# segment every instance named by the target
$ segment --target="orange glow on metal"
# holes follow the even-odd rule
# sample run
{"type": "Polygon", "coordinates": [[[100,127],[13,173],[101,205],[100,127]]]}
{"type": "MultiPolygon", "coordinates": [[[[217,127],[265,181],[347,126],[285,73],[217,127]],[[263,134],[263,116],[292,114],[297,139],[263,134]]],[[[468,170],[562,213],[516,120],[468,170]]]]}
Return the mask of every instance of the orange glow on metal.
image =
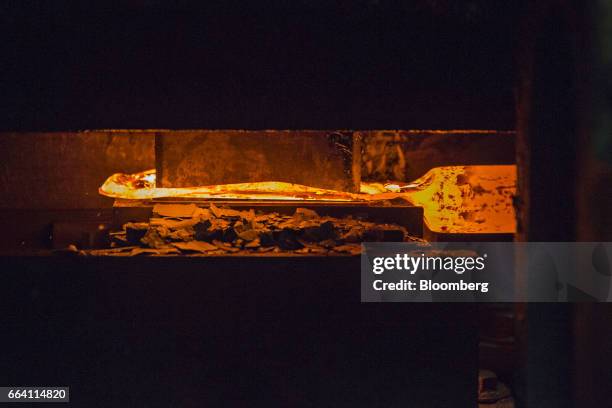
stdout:
{"type": "Polygon", "coordinates": [[[516,192],[516,165],[504,165],[486,166],[458,166],[434,168],[422,177],[407,185],[401,186],[399,191],[406,191],[412,204],[424,207],[425,221],[430,230],[438,232],[465,233],[512,233],[516,231],[515,214],[512,200],[516,192]]]}
{"type": "Polygon", "coordinates": [[[114,198],[140,200],[171,197],[206,199],[269,200],[304,201],[360,202],[382,202],[386,200],[403,200],[410,204],[423,207],[425,222],[430,231],[444,233],[513,233],[516,227],[512,199],[516,191],[516,167],[512,165],[485,165],[481,166],[451,166],[433,168],[422,177],[410,183],[361,183],[360,193],[353,193],[323,189],[296,184],[274,181],[179,188],[159,188],[155,186],[155,169],[133,174],[118,173],[109,177],[99,189],[100,194],[114,198]]]}

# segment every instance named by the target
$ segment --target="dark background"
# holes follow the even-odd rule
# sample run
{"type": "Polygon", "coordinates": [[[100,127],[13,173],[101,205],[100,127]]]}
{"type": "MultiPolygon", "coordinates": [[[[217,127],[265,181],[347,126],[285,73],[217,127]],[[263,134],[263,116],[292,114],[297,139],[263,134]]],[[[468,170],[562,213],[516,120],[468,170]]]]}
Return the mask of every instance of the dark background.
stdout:
{"type": "MultiPolygon", "coordinates": [[[[346,1],[190,2],[130,1],[118,2],[3,2],[0,6],[1,54],[0,131],[33,131],[126,128],[300,128],[323,129],[514,128],[513,61],[519,3],[480,0],[346,1]]],[[[164,398],[197,407],[202,397],[200,382],[217,389],[206,398],[233,397],[247,403],[298,405],[296,389],[314,378],[315,402],[327,401],[338,381],[365,386],[351,394],[348,387],[334,398],[350,395],[363,404],[372,391],[386,393],[381,403],[393,402],[398,390],[412,392],[412,402],[440,406],[472,406],[476,391],[477,337],[474,305],[403,306],[358,304],[354,286],[341,286],[358,267],[344,264],[258,266],[256,276],[243,265],[203,264],[150,263],[145,260],[115,263],[2,257],[4,277],[5,342],[13,351],[1,364],[11,383],[64,381],[74,387],[74,401],[91,403],[105,397],[110,404],[135,406],[142,400],[164,398]],[[235,388],[230,376],[238,373],[245,380],[235,388]],[[375,350],[372,355],[361,352],[369,345],[375,350]],[[293,364],[305,355],[303,367],[293,364]]],[[[149,150],[130,134],[97,133],[80,145],[67,133],[34,137],[18,133],[0,135],[12,164],[6,172],[36,173],[45,164],[57,162],[67,179],[87,178],[94,168],[109,173],[115,166],[110,160],[136,148],[143,150],[138,160],[146,162],[149,150]],[[75,174],[66,163],[82,158],[99,145],[101,154],[75,174]],[[50,138],[61,154],[48,153],[43,137],[50,138]],[[30,148],[10,148],[16,139],[23,140],[30,148]]],[[[125,171],[144,165],[124,154],[125,171]]],[[[38,185],[22,183],[24,191],[38,185]]]]}
{"type": "Polygon", "coordinates": [[[476,400],[477,336],[474,304],[360,303],[359,257],[177,258],[118,258],[0,257],[4,281],[0,289],[2,345],[7,352],[0,360],[5,385],[70,385],[70,407],[305,407],[473,407],[476,400]]]}
{"type": "Polygon", "coordinates": [[[132,0],[120,2],[13,1],[0,4],[0,24],[2,32],[1,130],[63,130],[121,128],[479,128],[514,129],[513,68],[514,41],[521,1],[494,2],[482,0],[354,1],[323,1],[209,2],[132,0]]]}

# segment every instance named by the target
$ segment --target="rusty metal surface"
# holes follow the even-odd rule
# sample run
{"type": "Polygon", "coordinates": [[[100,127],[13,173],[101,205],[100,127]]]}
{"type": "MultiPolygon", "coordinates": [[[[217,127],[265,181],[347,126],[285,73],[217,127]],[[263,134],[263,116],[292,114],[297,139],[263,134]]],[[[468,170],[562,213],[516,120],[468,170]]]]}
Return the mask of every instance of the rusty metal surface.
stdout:
{"type": "Polygon", "coordinates": [[[353,170],[352,134],[324,131],[285,131],[197,130],[199,131],[157,132],[155,150],[156,158],[157,182],[159,187],[188,187],[220,184],[271,181],[281,181],[343,191],[358,191],[358,185],[353,177],[353,170]]]}
{"type": "MultiPolygon", "coordinates": [[[[118,229],[127,222],[148,220],[151,216],[154,203],[150,202],[130,203],[126,206],[118,205],[111,209],[18,210],[0,209],[0,223],[5,231],[0,237],[0,253],[17,255],[38,253],[42,250],[63,247],[70,243],[87,244],[83,247],[96,247],[93,243],[100,240],[104,231],[100,230],[101,225],[105,231],[118,229]]],[[[406,206],[376,207],[359,204],[350,204],[318,203],[314,204],[294,203],[235,202],[231,203],[214,202],[218,205],[229,205],[233,208],[242,210],[252,208],[257,211],[272,212],[288,215],[293,213],[298,206],[312,209],[323,215],[339,217],[349,215],[380,223],[396,223],[406,228],[412,236],[423,237],[423,208],[406,206]]]]}
{"type": "Polygon", "coordinates": [[[362,181],[410,181],[420,177],[433,167],[456,165],[515,164],[515,132],[511,131],[483,130],[374,130],[363,132],[362,181]]]}
{"type": "MultiPolygon", "coordinates": [[[[305,208],[314,210],[320,215],[324,216],[341,217],[350,216],[380,223],[395,223],[406,228],[410,235],[423,237],[423,208],[413,206],[373,206],[361,203],[306,203],[247,201],[214,201],[215,205],[240,210],[254,209],[263,212],[276,212],[283,215],[292,215],[297,208],[305,208]]],[[[169,200],[161,200],[141,201],[137,204],[132,201],[116,200],[114,209],[114,226],[120,226],[128,222],[139,222],[148,220],[151,216],[153,207],[156,203],[173,203],[169,200]]],[[[207,207],[210,203],[193,201],[200,206],[207,207]]],[[[186,201],[175,201],[184,205],[186,201]]]]}

